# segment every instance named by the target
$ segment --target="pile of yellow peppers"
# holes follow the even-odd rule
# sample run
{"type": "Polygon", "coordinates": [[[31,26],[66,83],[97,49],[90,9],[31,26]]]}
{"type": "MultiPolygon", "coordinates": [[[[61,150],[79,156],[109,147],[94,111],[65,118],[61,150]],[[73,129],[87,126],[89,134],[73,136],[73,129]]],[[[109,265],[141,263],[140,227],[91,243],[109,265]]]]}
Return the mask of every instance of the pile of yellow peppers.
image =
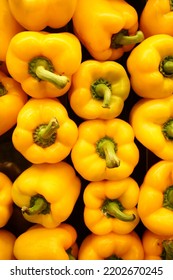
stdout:
{"type": "Polygon", "coordinates": [[[7,147],[8,160],[4,159],[0,150],[0,260],[162,260],[173,259],[173,183],[173,39],[172,35],[173,11],[173,1],[160,1],[152,0],[144,1],[106,0],[72,0],[44,1],[41,6],[37,1],[2,0],[0,12],[0,33],[2,44],[0,51],[0,146],[10,142],[10,151],[7,147]],[[9,171],[12,165],[15,176],[11,176],[9,171]],[[152,18],[153,24],[149,22],[148,17],[152,18]]]}

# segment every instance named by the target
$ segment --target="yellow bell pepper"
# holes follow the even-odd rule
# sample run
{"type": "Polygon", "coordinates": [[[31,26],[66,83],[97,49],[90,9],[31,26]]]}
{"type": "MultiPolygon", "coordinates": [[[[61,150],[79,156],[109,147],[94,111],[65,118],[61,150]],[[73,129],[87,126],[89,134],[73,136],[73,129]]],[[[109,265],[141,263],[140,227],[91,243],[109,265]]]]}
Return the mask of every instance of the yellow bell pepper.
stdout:
{"type": "Polygon", "coordinates": [[[24,218],[28,221],[32,223],[40,224],[47,228],[54,228],[67,219],[70,215],[73,209],[78,198],[80,192],[81,184],[80,179],[76,175],[74,168],[66,162],[61,161],[61,162],[54,164],[39,164],[33,165],[28,168],[21,173],[14,182],[12,188],[12,198],[15,204],[20,207],[24,218]]]}
{"type": "Polygon", "coordinates": [[[172,236],[168,236],[158,235],[146,229],[143,234],[142,237],[142,243],[144,251],[144,259],[147,260],[173,260],[173,234],[172,236]]]}
{"type": "Polygon", "coordinates": [[[20,0],[9,0],[9,4],[11,12],[16,20],[24,27],[28,30],[39,31],[47,27],[48,26],[52,28],[59,28],[65,26],[71,19],[75,9],[77,0],[47,0],[41,1],[43,0],[36,1],[20,0]]]}
{"type": "Polygon", "coordinates": [[[53,33],[30,31],[23,31],[14,36],[10,42],[7,53],[6,60],[6,65],[11,76],[20,83],[25,92],[29,95],[36,98],[53,97],[61,96],[69,90],[71,83],[71,77],[76,71],[80,65],[82,56],[81,45],[77,37],[71,33],[65,32],[53,33]]]}
{"type": "Polygon", "coordinates": [[[104,119],[110,119],[118,116],[122,111],[124,106],[124,102],[127,98],[129,94],[130,90],[130,82],[128,77],[126,71],[122,65],[114,61],[101,62],[94,60],[87,60],[82,63],[72,78],[72,83],[71,87],[69,91],[69,96],[70,104],[74,112],[79,116],[85,119],[93,119],[97,118],[104,119]]]}
{"type": "Polygon", "coordinates": [[[124,0],[113,1],[107,0],[89,0],[85,1],[81,0],[78,0],[74,14],[72,18],[74,30],[74,32],[88,51],[93,58],[99,60],[103,61],[108,60],[115,60],[123,56],[124,52],[130,51],[135,45],[135,44],[140,42],[144,39],[142,31],[138,31],[138,15],[136,10],[124,0]]]}
{"type": "Polygon", "coordinates": [[[90,182],[86,187],[84,191],[83,197],[84,201],[84,220],[85,224],[89,229],[92,232],[98,235],[103,235],[112,232],[119,234],[127,234],[134,230],[139,222],[139,216],[137,212],[136,206],[138,201],[139,191],[139,187],[136,181],[129,177],[118,181],[106,181],[106,180],[95,182],[90,182]]]}
{"type": "Polygon", "coordinates": [[[72,260],[77,258],[78,248],[76,251],[76,245],[77,233],[74,227],[68,224],[64,223],[59,226],[53,229],[48,229],[40,225],[35,225],[31,227],[26,231],[17,237],[14,246],[14,254],[17,260],[72,260]]]}
{"type": "Polygon", "coordinates": [[[0,172],[0,228],[1,228],[6,225],[8,221],[12,214],[13,210],[13,202],[11,192],[12,186],[12,182],[7,175],[2,172],[0,172]]]}
{"type": "Polygon", "coordinates": [[[127,68],[130,75],[130,79],[132,88],[138,96],[145,98],[164,98],[172,95],[173,89],[173,37],[169,35],[165,34],[159,34],[151,36],[146,39],[133,49],[128,57],[127,62],[127,68]]]}
{"type": "Polygon", "coordinates": [[[142,243],[138,235],[134,231],[130,233],[129,234],[119,235],[112,232],[108,234],[99,236],[100,235],[96,235],[93,233],[88,235],[83,241],[79,248],[78,257],[79,260],[143,260],[144,256],[144,253],[142,243]]]}
{"type": "Polygon", "coordinates": [[[0,260],[14,260],[15,258],[13,252],[14,245],[16,238],[14,234],[8,230],[4,229],[0,229],[0,260]]]}
{"type": "Polygon", "coordinates": [[[0,120],[1,118],[0,127],[0,135],[4,134],[6,132],[10,129],[15,125],[17,121],[17,117],[20,110],[24,105],[27,101],[28,98],[27,95],[22,89],[19,83],[12,78],[7,76],[6,74],[1,71],[0,72],[0,120]]]}
{"type": "Polygon", "coordinates": [[[141,14],[139,23],[140,27],[140,29],[144,34],[145,38],[157,34],[168,34],[172,36],[173,36],[173,32],[172,28],[173,22],[173,1],[171,0],[164,0],[160,1],[156,0],[148,0],[145,5],[143,9],[141,14]]]}
{"type": "Polygon", "coordinates": [[[6,61],[6,55],[9,44],[14,35],[22,31],[24,31],[24,27],[23,27],[16,21],[11,12],[9,5],[9,1],[7,0],[1,0],[0,19],[0,36],[1,40],[0,53],[0,61],[6,61]]]}
{"type": "Polygon", "coordinates": [[[134,130],[135,136],[138,140],[140,142],[148,149],[161,159],[169,160],[173,160],[173,129],[172,131],[173,123],[173,94],[169,97],[160,99],[142,99],[135,104],[130,112],[130,116],[129,120],[134,130]]]}
{"type": "Polygon", "coordinates": [[[60,161],[66,158],[69,154],[78,137],[78,128],[76,124],[73,120],[69,118],[66,108],[62,105],[58,99],[49,98],[39,99],[31,98],[23,107],[18,114],[17,123],[12,135],[12,141],[14,146],[26,159],[32,163],[42,163],[46,162],[51,163],[55,163],[60,161]]]}
{"type": "Polygon", "coordinates": [[[89,181],[100,181],[104,179],[113,180],[120,180],[125,178],[129,176],[133,171],[139,160],[139,151],[137,146],[134,141],[134,133],[132,128],[129,123],[121,119],[115,118],[111,120],[90,120],[84,121],[80,124],[78,128],[79,134],[78,138],[71,151],[71,158],[74,166],[78,173],[85,179],[89,181]]]}
{"type": "Polygon", "coordinates": [[[150,167],[145,176],[142,184],[140,188],[139,198],[138,203],[138,213],[141,220],[145,227],[154,233],[160,235],[173,235],[173,223],[171,222],[173,219],[173,161],[165,161],[161,160],[150,167]]]}

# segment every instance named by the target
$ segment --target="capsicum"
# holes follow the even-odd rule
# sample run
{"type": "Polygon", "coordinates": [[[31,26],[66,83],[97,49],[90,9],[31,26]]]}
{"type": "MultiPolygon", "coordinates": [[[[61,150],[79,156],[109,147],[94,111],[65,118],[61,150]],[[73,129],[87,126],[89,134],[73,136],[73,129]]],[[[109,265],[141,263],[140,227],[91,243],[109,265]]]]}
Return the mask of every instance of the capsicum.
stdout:
{"type": "Polygon", "coordinates": [[[138,235],[134,231],[128,234],[120,235],[112,232],[108,234],[104,235],[96,235],[93,233],[90,234],[84,239],[79,248],[78,257],[79,260],[143,260],[144,256],[144,253],[142,243],[138,235]]]}
{"type": "Polygon", "coordinates": [[[0,260],[14,260],[15,258],[13,252],[14,245],[16,238],[16,237],[13,233],[8,230],[4,229],[0,229],[0,260]]]}
{"type": "Polygon", "coordinates": [[[78,198],[80,192],[81,184],[80,180],[77,176],[73,167],[69,164],[62,161],[55,164],[40,164],[32,165],[21,173],[14,182],[12,188],[12,198],[14,203],[19,207],[20,207],[24,218],[28,221],[32,223],[40,224],[47,228],[54,228],[67,219],[70,215],[73,209],[78,198]]]}
{"type": "Polygon", "coordinates": [[[38,99],[32,98],[23,106],[18,115],[16,127],[13,131],[12,136],[12,141],[14,146],[26,159],[32,163],[41,163],[45,162],[52,163],[58,162],[66,158],[69,154],[78,137],[78,128],[75,122],[69,117],[66,109],[58,99],[48,98],[38,99]]]}
{"type": "Polygon", "coordinates": [[[67,223],[63,223],[57,227],[53,229],[48,229],[40,225],[35,225],[31,227],[26,231],[17,237],[14,246],[14,254],[17,260],[73,260],[77,258],[78,249],[76,241],[77,237],[77,233],[74,227],[67,223]]]}
{"type": "Polygon", "coordinates": [[[160,235],[154,233],[146,229],[143,234],[142,237],[142,243],[144,251],[144,259],[147,260],[173,260],[173,234],[172,236],[168,236],[160,235]]]}
{"type": "Polygon", "coordinates": [[[64,4],[64,0],[51,0],[37,1],[19,0],[21,1],[15,0],[9,0],[9,5],[11,12],[18,23],[26,29],[29,30],[38,31],[42,30],[48,26],[52,28],[58,28],[63,27],[70,21],[75,9],[77,0],[66,0],[64,4]]]}
{"type": "Polygon", "coordinates": [[[102,62],[94,60],[87,60],[82,62],[75,74],[73,75],[71,87],[69,91],[69,96],[70,104],[74,112],[79,116],[85,119],[93,119],[97,118],[104,119],[110,119],[118,116],[122,111],[124,106],[124,102],[127,98],[129,94],[130,90],[130,82],[128,77],[126,71],[122,65],[114,61],[106,61],[102,62]]]}
{"type": "Polygon", "coordinates": [[[119,234],[127,234],[131,232],[136,227],[140,220],[138,215],[136,206],[138,201],[139,191],[139,187],[136,181],[129,177],[118,181],[112,181],[106,180],[94,182],[90,182],[86,187],[84,191],[83,197],[84,203],[84,220],[85,224],[89,229],[92,232],[98,235],[103,235],[112,232],[119,234]]]}
{"type": "Polygon", "coordinates": [[[75,168],[80,175],[85,179],[89,181],[100,181],[104,179],[113,180],[119,180],[128,177],[133,171],[138,162],[139,158],[139,151],[137,146],[134,141],[134,133],[132,128],[130,124],[122,119],[115,118],[110,120],[88,120],[84,121],[80,124],[78,128],[79,134],[78,138],[71,151],[71,158],[75,168]]]}
{"type": "Polygon", "coordinates": [[[87,0],[89,1],[78,0],[74,14],[72,18],[74,30],[74,32],[93,58],[99,60],[105,61],[106,60],[115,60],[123,56],[124,52],[130,51],[136,44],[140,42],[144,39],[142,31],[138,31],[138,15],[136,10],[124,0],[113,1],[105,0],[87,0]]]}
{"type": "Polygon", "coordinates": [[[76,71],[80,65],[82,56],[81,45],[78,39],[74,34],[67,32],[52,33],[31,31],[23,31],[14,36],[10,42],[7,53],[6,60],[6,65],[11,76],[20,83],[25,92],[29,95],[36,98],[53,97],[61,96],[69,90],[71,83],[71,77],[76,71]]]}
{"type": "Polygon", "coordinates": [[[127,60],[127,69],[130,75],[130,80],[132,88],[138,96],[145,98],[164,98],[172,95],[173,89],[173,38],[171,35],[163,34],[158,34],[149,37],[135,47],[130,53],[127,60]]]}
{"type": "Polygon", "coordinates": [[[20,110],[24,105],[27,101],[28,98],[27,95],[22,89],[19,83],[12,78],[8,76],[0,70],[0,120],[1,118],[0,127],[0,135],[4,134],[6,132],[10,129],[15,125],[17,121],[17,117],[20,110]]]}
{"type": "Polygon", "coordinates": [[[169,96],[171,97],[156,99],[142,99],[137,102],[136,103],[131,110],[129,120],[133,128],[136,137],[141,144],[152,152],[158,157],[162,159],[169,160],[173,160],[173,129],[172,131],[173,123],[173,95],[169,96]]]}
{"type": "Polygon", "coordinates": [[[167,161],[161,160],[150,167],[145,176],[142,185],[140,186],[140,190],[138,204],[138,212],[141,220],[145,227],[154,233],[160,235],[173,235],[173,223],[171,222],[173,218],[173,161],[167,161]]]}

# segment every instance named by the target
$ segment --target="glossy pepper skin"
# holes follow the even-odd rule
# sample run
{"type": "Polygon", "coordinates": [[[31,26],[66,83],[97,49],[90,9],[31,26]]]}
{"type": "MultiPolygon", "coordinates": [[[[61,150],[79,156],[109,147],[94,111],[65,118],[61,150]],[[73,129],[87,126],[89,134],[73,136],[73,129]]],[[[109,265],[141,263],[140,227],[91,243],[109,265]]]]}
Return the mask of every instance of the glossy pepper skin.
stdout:
{"type": "Polygon", "coordinates": [[[125,178],[129,176],[133,171],[138,162],[139,158],[139,151],[137,146],[134,142],[134,133],[132,128],[129,123],[120,119],[116,118],[111,120],[90,120],[84,121],[78,126],[79,135],[77,140],[71,151],[71,158],[74,166],[78,173],[85,179],[89,181],[100,181],[104,179],[111,180],[120,180],[125,178]]]}
{"type": "Polygon", "coordinates": [[[110,119],[118,116],[122,111],[124,106],[124,102],[127,98],[129,94],[130,90],[130,82],[128,77],[126,71],[122,65],[114,61],[108,61],[102,62],[94,60],[89,60],[82,62],[76,73],[72,76],[72,83],[71,87],[69,91],[69,96],[70,104],[74,112],[79,116],[84,119],[110,119]]]}
{"type": "Polygon", "coordinates": [[[9,3],[9,1],[7,0],[1,0],[0,19],[0,36],[1,40],[0,55],[0,61],[6,62],[6,55],[9,44],[14,35],[22,31],[24,31],[24,27],[21,26],[16,20],[13,16],[10,10],[9,3]]]}
{"type": "Polygon", "coordinates": [[[7,175],[2,172],[0,172],[0,228],[1,228],[6,225],[8,221],[12,214],[13,210],[13,202],[11,192],[12,186],[12,182],[7,175]]]}
{"type": "Polygon", "coordinates": [[[0,127],[0,135],[2,135],[10,129],[15,125],[17,121],[17,117],[20,110],[24,105],[27,101],[28,98],[27,95],[22,89],[19,83],[12,78],[8,76],[0,70],[0,120],[1,118],[0,127]]]}
{"type": "Polygon", "coordinates": [[[142,237],[142,243],[144,251],[144,259],[147,260],[173,260],[173,235],[171,236],[158,235],[146,229],[143,234],[142,237]]]}
{"type": "Polygon", "coordinates": [[[75,171],[72,166],[65,162],[62,161],[56,164],[39,164],[33,165],[22,172],[14,182],[12,188],[12,197],[13,201],[17,206],[21,208],[22,213],[25,219],[30,222],[40,224],[47,228],[54,228],[67,219],[70,215],[73,209],[78,198],[80,192],[81,184],[80,179],[76,175],[75,171]]]}
{"type": "Polygon", "coordinates": [[[143,9],[141,14],[139,23],[140,27],[140,29],[144,34],[145,38],[157,34],[167,34],[173,36],[173,32],[172,28],[173,22],[173,1],[171,0],[161,0],[163,1],[155,0],[148,0],[145,5],[143,9]]]}
{"type": "Polygon", "coordinates": [[[48,229],[40,225],[35,225],[31,227],[26,231],[19,236],[17,238],[14,245],[14,254],[17,260],[69,260],[76,259],[78,250],[76,242],[77,237],[77,233],[74,227],[68,224],[64,223],[53,229],[48,229]],[[25,250],[22,249],[25,248],[25,250]]]}
{"type": "Polygon", "coordinates": [[[112,232],[108,234],[99,236],[99,235],[92,234],[94,233],[88,235],[83,241],[80,247],[79,246],[78,259],[81,260],[143,260],[144,256],[143,247],[142,248],[142,243],[138,235],[134,231],[128,234],[119,235],[112,232]]]}
{"type": "Polygon", "coordinates": [[[12,135],[12,141],[14,146],[26,159],[32,163],[42,163],[46,162],[51,163],[55,163],[60,161],[66,158],[69,154],[78,137],[78,128],[76,124],[73,120],[69,118],[66,108],[62,105],[58,99],[49,98],[39,99],[31,98],[23,107],[18,114],[17,123],[12,135]]]}
{"type": "Polygon", "coordinates": [[[127,60],[127,69],[130,75],[130,80],[132,88],[138,96],[145,98],[164,98],[172,95],[173,89],[173,50],[173,37],[169,35],[165,34],[157,34],[159,35],[154,35],[146,39],[134,48],[131,52],[127,60]]]}
{"type": "Polygon", "coordinates": [[[112,232],[119,234],[127,234],[131,232],[136,227],[140,220],[138,215],[136,206],[138,201],[139,191],[139,187],[136,181],[129,177],[130,178],[123,179],[119,181],[113,181],[105,180],[96,182],[92,182],[87,185],[84,191],[83,197],[84,201],[84,218],[85,224],[89,229],[92,232],[97,235],[103,235],[112,232]]]}
{"type": "Polygon", "coordinates": [[[14,245],[16,238],[16,237],[13,233],[8,230],[4,229],[0,229],[0,260],[14,260],[15,258],[13,252],[14,245]]]}
{"type": "Polygon", "coordinates": [[[123,56],[124,52],[128,52],[133,48],[135,44],[140,42],[144,39],[141,31],[138,32],[138,16],[136,10],[124,0],[120,0],[116,1],[112,0],[94,0],[96,1],[88,0],[89,1],[78,0],[74,14],[72,18],[73,23],[74,31],[77,36],[93,58],[101,61],[110,60],[115,60],[123,56]]]}
{"type": "Polygon", "coordinates": [[[168,160],[173,160],[173,129],[172,131],[173,123],[173,96],[168,97],[160,99],[142,99],[135,104],[132,109],[130,115],[129,121],[133,128],[135,135],[139,142],[140,142],[148,149],[161,159],[168,160]]]}
{"type": "Polygon", "coordinates": [[[154,233],[160,235],[173,235],[173,226],[172,222],[173,216],[173,161],[167,161],[161,160],[155,164],[150,167],[145,176],[142,184],[140,188],[139,198],[138,203],[138,212],[139,216],[145,227],[154,233]]]}
{"type": "Polygon", "coordinates": [[[65,32],[54,33],[31,31],[23,31],[12,38],[9,45],[6,60],[7,67],[10,74],[15,80],[19,82],[26,93],[32,97],[38,98],[53,97],[57,97],[63,95],[69,90],[71,83],[71,77],[77,70],[81,62],[82,53],[81,50],[81,45],[77,37],[71,33],[65,32]]]}
{"type": "Polygon", "coordinates": [[[18,23],[28,30],[39,31],[47,27],[48,26],[52,28],[60,28],[66,25],[70,20],[74,12],[76,5],[77,0],[44,0],[46,1],[39,0],[35,1],[25,0],[9,0],[9,5],[11,12],[18,23]]]}

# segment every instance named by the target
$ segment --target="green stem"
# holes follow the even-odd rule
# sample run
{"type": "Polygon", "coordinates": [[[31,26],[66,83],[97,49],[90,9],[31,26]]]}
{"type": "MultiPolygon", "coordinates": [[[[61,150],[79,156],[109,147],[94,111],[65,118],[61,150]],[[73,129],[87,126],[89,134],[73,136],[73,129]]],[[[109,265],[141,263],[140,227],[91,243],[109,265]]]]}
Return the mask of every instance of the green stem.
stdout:
{"type": "Polygon", "coordinates": [[[112,92],[111,89],[111,84],[106,80],[102,78],[98,78],[93,84],[92,82],[91,89],[92,97],[99,100],[103,100],[102,107],[105,108],[109,108],[110,106],[112,92]]]}
{"type": "Polygon", "coordinates": [[[49,213],[50,209],[50,205],[43,196],[39,195],[36,195],[32,197],[31,196],[30,205],[29,207],[25,206],[24,205],[21,209],[22,213],[25,213],[29,215],[44,214],[45,214],[49,213]]]}
{"type": "Polygon", "coordinates": [[[164,207],[168,209],[173,211],[173,186],[171,186],[167,188],[163,194],[163,207],[164,207]]]}
{"type": "Polygon", "coordinates": [[[105,258],[105,260],[124,260],[122,258],[118,257],[114,254],[109,257],[105,258]]]}
{"type": "Polygon", "coordinates": [[[171,0],[169,1],[170,5],[170,11],[173,11],[173,0],[171,0]]]}
{"type": "Polygon", "coordinates": [[[164,240],[162,243],[164,250],[163,255],[163,259],[168,260],[173,260],[173,240],[171,240],[167,239],[169,240],[164,240]]]}
{"type": "Polygon", "coordinates": [[[67,255],[68,253],[69,259],[70,260],[76,260],[76,259],[72,254],[72,248],[70,248],[66,250],[67,255]]]}
{"type": "Polygon", "coordinates": [[[0,81],[0,97],[6,95],[8,91],[6,89],[2,83],[0,81]]]}
{"type": "Polygon", "coordinates": [[[144,40],[144,36],[142,31],[137,31],[135,35],[128,35],[128,30],[121,30],[119,33],[113,34],[111,41],[111,48],[117,49],[115,48],[121,48],[123,46],[127,45],[136,44],[142,42],[144,40]]]}
{"type": "Polygon", "coordinates": [[[173,76],[173,56],[167,56],[160,62],[159,69],[159,70],[164,77],[167,77],[172,78],[173,76]]]}
{"type": "Polygon", "coordinates": [[[164,136],[167,140],[173,140],[173,120],[172,118],[170,119],[166,122],[163,124],[162,128],[162,132],[164,136]]]}

